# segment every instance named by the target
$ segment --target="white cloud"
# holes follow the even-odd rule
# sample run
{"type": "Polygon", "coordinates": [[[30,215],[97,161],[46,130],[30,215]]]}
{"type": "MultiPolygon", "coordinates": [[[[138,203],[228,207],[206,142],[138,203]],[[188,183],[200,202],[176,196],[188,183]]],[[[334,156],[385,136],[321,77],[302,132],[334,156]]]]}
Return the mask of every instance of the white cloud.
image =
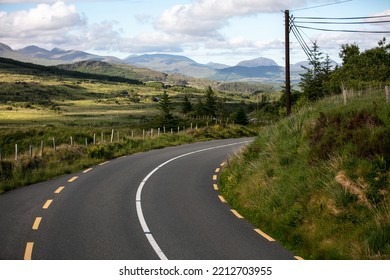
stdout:
{"type": "Polygon", "coordinates": [[[42,35],[45,36],[55,32],[84,25],[85,21],[77,12],[75,6],[71,5],[67,5],[63,2],[57,2],[51,5],[45,4],[38,4],[37,7],[29,10],[18,11],[12,13],[0,12],[0,26],[3,26],[0,30],[0,37],[12,37],[14,36],[28,38],[33,38],[38,35],[42,35]]]}
{"type": "Polygon", "coordinates": [[[248,16],[263,13],[279,12],[284,9],[295,6],[299,6],[307,1],[301,0],[261,0],[257,1],[247,0],[197,0],[190,4],[176,5],[169,9],[165,10],[161,16],[155,21],[155,27],[160,30],[170,33],[174,32],[177,33],[195,36],[214,36],[219,35],[217,31],[228,24],[229,18],[240,16],[248,16]]]}

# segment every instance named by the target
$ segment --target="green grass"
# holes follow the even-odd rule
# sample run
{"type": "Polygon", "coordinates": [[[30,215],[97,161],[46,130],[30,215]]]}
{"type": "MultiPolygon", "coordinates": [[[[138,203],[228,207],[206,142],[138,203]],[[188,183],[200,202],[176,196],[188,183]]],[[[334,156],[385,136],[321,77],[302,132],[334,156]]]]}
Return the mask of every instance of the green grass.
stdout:
{"type": "Polygon", "coordinates": [[[224,169],[220,177],[221,192],[235,208],[255,225],[272,236],[296,254],[308,259],[390,259],[390,214],[389,210],[390,186],[390,106],[385,103],[384,92],[374,92],[361,98],[351,99],[345,107],[339,96],[328,98],[303,109],[291,117],[263,129],[252,145],[231,160],[229,168],[224,169]]]}

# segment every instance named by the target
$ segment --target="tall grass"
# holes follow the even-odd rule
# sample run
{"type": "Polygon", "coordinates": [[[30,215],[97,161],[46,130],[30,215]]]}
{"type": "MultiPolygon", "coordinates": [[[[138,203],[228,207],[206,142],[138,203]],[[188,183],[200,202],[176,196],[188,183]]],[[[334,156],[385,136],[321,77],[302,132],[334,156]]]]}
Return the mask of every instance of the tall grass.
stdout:
{"type": "Polygon", "coordinates": [[[390,259],[390,218],[389,214],[390,188],[390,142],[382,135],[390,135],[390,107],[385,103],[384,96],[375,94],[353,99],[345,107],[338,97],[329,98],[303,109],[294,115],[262,130],[256,140],[245,150],[230,161],[230,167],[223,170],[220,180],[221,191],[231,204],[255,225],[268,233],[294,252],[308,259],[390,259]]]}

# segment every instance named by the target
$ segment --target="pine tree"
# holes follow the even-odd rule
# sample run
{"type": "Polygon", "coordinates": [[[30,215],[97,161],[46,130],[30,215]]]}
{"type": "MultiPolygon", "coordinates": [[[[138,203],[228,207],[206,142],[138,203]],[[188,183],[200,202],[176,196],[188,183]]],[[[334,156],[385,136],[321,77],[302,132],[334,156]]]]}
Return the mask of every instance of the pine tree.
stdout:
{"type": "Polygon", "coordinates": [[[172,111],[172,106],[170,98],[167,92],[165,90],[163,94],[164,95],[162,95],[158,105],[158,107],[160,110],[162,114],[163,119],[170,119],[172,118],[171,109],[172,111]]]}
{"type": "Polygon", "coordinates": [[[184,98],[182,105],[182,112],[183,114],[187,114],[193,111],[193,106],[189,99],[188,95],[185,95],[184,98]]]}
{"type": "Polygon", "coordinates": [[[216,108],[217,100],[214,92],[211,87],[209,85],[206,91],[206,100],[204,106],[206,115],[208,115],[214,117],[216,116],[216,108]]]}

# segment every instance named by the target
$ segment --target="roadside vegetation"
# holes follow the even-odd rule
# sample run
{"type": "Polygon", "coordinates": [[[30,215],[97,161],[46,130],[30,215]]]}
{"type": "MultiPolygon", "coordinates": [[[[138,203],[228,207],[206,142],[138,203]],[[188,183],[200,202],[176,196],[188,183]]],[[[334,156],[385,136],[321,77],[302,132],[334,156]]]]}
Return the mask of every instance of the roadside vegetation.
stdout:
{"type": "MultiPolygon", "coordinates": [[[[129,77],[110,76],[116,73],[107,72],[86,73],[31,64],[0,58],[0,193],[11,189],[75,171],[108,159],[137,152],[169,146],[213,139],[249,136],[254,136],[259,132],[254,124],[248,127],[239,126],[241,122],[247,123],[247,113],[239,115],[235,112],[250,111],[255,101],[235,93],[222,93],[209,86],[205,88],[191,87],[182,83],[167,85],[159,81],[140,82],[129,77]]],[[[96,67],[110,67],[106,64],[98,62],[84,65],[96,67]]]]}
{"type": "MultiPolygon", "coordinates": [[[[256,226],[266,232],[295,253],[307,259],[390,259],[390,105],[386,100],[384,85],[390,85],[390,46],[384,39],[373,49],[361,53],[356,45],[343,45],[340,50],[340,55],[344,62],[343,66],[331,71],[319,63],[316,67],[308,69],[301,82],[301,92],[294,91],[294,115],[263,128],[255,141],[244,150],[230,159],[228,167],[222,171],[220,179],[220,190],[228,202],[256,226]]],[[[277,108],[275,103],[269,106],[277,108]]]]}

